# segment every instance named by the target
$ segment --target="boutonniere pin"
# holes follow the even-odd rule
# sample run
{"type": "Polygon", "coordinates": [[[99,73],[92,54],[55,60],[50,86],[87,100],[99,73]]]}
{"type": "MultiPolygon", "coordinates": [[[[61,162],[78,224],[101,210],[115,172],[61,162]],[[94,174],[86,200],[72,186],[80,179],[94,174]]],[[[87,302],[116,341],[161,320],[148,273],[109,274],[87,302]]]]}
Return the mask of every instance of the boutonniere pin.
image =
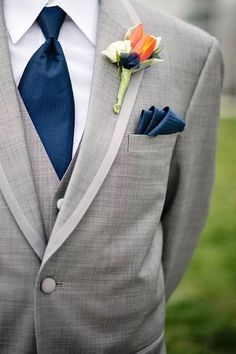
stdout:
{"type": "Polygon", "coordinates": [[[110,60],[114,64],[118,65],[120,77],[120,85],[117,97],[117,101],[113,108],[115,113],[118,114],[120,110],[124,96],[128,87],[132,74],[144,69],[162,60],[159,56],[159,54],[163,48],[161,45],[161,37],[155,37],[152,35],[145,33],[143,23],[129,29],[125,36],[124,40],[111,43],[106,50],[102,51],[102,54],[110,60]]]}

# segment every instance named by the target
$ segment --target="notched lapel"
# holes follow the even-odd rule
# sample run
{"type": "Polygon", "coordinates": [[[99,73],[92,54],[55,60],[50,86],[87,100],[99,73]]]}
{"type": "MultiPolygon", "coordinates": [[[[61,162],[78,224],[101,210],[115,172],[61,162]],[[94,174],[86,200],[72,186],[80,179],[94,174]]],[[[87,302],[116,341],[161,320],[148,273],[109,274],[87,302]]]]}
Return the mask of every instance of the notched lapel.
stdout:
{"type": "Polygon", "coordinates": [[[2,0],[0,3],[0,100],[0,189],[17,223],[27,240],[39,258],[42,258],[45,249],[43,225],[37,197],[33,181],[24,134],[19,106],[16,93],[16,88],[12,72],[11,64],[7,40],[7,32],[3,15],[2,0]]]}

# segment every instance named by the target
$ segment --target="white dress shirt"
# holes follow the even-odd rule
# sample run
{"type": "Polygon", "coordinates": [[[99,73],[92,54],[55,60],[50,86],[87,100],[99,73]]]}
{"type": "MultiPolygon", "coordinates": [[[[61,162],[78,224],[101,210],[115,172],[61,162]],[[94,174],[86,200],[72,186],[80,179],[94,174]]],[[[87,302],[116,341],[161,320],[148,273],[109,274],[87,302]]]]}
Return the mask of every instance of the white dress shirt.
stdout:
{"type": "Polygon", "coordinates": [[[85,126],[91,87],[96,41],[98,16],[99,12],[99,0],[30,0],[4,0],[4,14],[9,35],[8,37],[11,60],[15,82],[18,87],[18,85],[24,70],[31,57],[45,41],[45,37],[36,21],[37,16],[45,6],[60,6],[67,14],[59,35],[58,39],[63,49],[69,70],[75,102],[75,125],[74,129],[73,156],[80,142],[85,126]]]}

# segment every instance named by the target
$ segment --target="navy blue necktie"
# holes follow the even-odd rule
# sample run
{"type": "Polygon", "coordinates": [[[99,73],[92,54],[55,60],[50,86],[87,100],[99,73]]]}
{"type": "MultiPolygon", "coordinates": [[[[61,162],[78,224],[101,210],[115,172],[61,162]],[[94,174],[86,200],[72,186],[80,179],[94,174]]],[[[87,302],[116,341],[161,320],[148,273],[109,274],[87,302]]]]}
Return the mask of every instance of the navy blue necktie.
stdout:
{"type": "Polygon", "coordinates": [[[28,62],[23,74],[18,88],[24,103],[49,157],[59,178],[62,178],[71,160],[72,156],[74,125],[74,98],[68,69],[63,51],[61,46],[57,39],[66,14],[59,6],[53,7],[46,7],[42,10],[37,19],[39,25],[46,39],[45,43],[38,49],[28,62]]]}

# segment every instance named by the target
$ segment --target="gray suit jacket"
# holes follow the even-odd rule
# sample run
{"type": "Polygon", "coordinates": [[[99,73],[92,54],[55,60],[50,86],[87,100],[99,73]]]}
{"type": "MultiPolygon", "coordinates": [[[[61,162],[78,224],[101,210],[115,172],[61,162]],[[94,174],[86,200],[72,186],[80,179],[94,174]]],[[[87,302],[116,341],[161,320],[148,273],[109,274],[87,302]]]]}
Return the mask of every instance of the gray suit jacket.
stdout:
{"type": "Polygon", "coordinates": [[[214,177],[215,150],[222,76],[222,58],[217,41],[209,35],[168,15],[150,11],[140,2],[133,0],[129,3],[124,0],[101,0],[95,66],[87,121],[79,153],[48,243],[45,240],[39,203],[26,144],[17,90],[13,78],[1,0],[0,7],[0,354],[29,353],[52,354],[162,354],[166,352],[164,340],[165,304],[184,272],[206,218],[214,177]],[[162,56],[166,61],[133,75],[119,117],[112,112],[119,84],[116,67],[104,59],[101,53],[111,42],[122,39],[127,29],[140,20],[144,23],[146,30],[153,34],[162,36],[165,47],[162,56]],[[146,136],[133,134],[142,108],[148,109],[152,105],[162,107],[168,105],[187,120],[184,133],[159,136],[151,139],[146,136]]]}

